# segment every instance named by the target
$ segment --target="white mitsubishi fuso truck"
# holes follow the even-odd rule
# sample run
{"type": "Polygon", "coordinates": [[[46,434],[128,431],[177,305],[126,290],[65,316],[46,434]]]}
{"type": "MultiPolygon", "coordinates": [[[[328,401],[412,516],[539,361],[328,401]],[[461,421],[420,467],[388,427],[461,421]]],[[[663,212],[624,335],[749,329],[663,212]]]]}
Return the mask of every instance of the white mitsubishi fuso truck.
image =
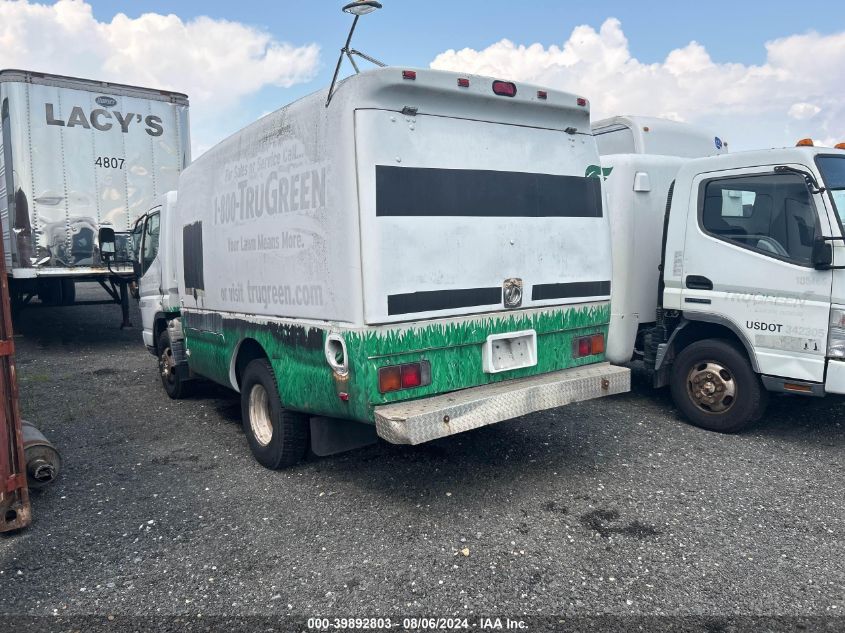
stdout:
{"type": "Polygon", "coordinates": [[[172,398],[184,395],[195,377],[203,377],[241,392],[243,427],[254,455],[267,468],[295,464],[310,448],[325,455],[377,434],[389,442],[416,444],[551,407],[629,390],[630,370],[605,361],[611,286],[610,227],[603,203],[598,152],[590,128],[588,102],[574,95],[475,76],[436,71],[384,68],[354,76],[339,84],[328,108],[325,90],[266,116],[207,152],[181,173],[177,192],[166,194],[142,220],[143,234],[138,257],[145,344],[158,356],[163,385],[172,398]]]}
{"type": "Polygon", "coordinates": [[[612,310],[607,357],[614,364],[641,358],[653,373],[655,387],[669,384],[675,403],[689,421],[704,428],[724,432],[739,431],[763,415],[769,391],[811,396],[845,393],[845,174],[845,150],[813,147],[811,141],[801,141],[797,147],[727,154],[722,139],[694,128],[669,121],[636,117],[618,117],[594,123],[613,236],[612,310]]]}

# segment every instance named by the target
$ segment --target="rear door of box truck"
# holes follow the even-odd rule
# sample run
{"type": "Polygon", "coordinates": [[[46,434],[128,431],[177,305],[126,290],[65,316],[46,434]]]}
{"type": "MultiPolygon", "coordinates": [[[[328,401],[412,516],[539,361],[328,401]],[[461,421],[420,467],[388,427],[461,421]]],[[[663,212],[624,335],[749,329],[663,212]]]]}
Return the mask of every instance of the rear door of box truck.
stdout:
{"type": "Polygon", "coordinates": [[[118,231],[128,231],[136,219],[148,210],[156,197],[176,187],[178,176],[190,158],[186,96],[178,94],[93,81],[15,71],[2,71],[3,129],[7,187],[12,204],[8,214],[12,224],[11,255],[13,276],[33,276],[35,269],[40,274],[75,274],[104,271],[96,241],[99,226],[106,223],[118,231]]]}
{"type": "MultiPolygon", "coordinates": [[[[464,106],[460,117],[448,116],[448,98],[434,114],[359,108],[355,115],[360,209],[365,322],[370,325],[609,299],[611,271],[608,222],[603,211],[599,178],[585,176],[599,163],[595,142],[587,129],[577,134],[563,130],[583,122],[584,114],[574,112],[570,120],[562,107],[552,129],[521,124],[519,116],[508,117],[507,103],[478,99],[477,109],[468,116],[464,106]]],[[[455,101],[465,97],[456,90],[455,101]]],[[[538,102],[536,108],[550,107],[538,102]]]]}

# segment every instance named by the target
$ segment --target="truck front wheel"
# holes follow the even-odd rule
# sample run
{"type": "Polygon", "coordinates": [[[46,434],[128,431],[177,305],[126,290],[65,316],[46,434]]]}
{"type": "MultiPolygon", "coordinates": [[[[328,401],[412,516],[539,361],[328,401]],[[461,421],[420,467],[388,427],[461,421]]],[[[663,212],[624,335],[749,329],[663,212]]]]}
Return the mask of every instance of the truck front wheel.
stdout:
{"type": "Polygon", "coordinates": [[[242,423],[251,449],[257,461],[267,469],[280,469],[297,463],[303,458],[308,447],[308,416],[287,410],[282,406],[275,377],[270,363],[263,358],[249,362],[244,372],[240,387],[241,393],[242,423]]]}
{"type": "Polygon", "coordinates": [[[166,329],[159,335],[157,348],[159,369],[162,384],[170,399],[181,399],[188,396],[192,385],[191,381],[180,378],[172,350],[170,338],[166,329]]]}
{"type": "Polygon", "coordinates": [[[764,413],[768,395],[744,354],[728,341],[714,339],[695,342],[682,350],[674,361],[670,379],[670,386],[674,402],[692,424],[708,430],[726,433],[739,432],[758,420],[764,413]]]}

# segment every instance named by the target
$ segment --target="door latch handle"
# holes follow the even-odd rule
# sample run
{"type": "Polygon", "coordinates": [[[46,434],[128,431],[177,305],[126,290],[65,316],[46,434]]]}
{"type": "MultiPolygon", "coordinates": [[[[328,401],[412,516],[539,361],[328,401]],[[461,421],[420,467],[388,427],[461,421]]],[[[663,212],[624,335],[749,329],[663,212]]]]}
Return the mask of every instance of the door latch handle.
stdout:
{"type": "Polygon", "coordinates": [[[685,280],[686,288],[694,290],[713,290],[713,282],[707,277],[696,275],[688,275],[685,280]]]}

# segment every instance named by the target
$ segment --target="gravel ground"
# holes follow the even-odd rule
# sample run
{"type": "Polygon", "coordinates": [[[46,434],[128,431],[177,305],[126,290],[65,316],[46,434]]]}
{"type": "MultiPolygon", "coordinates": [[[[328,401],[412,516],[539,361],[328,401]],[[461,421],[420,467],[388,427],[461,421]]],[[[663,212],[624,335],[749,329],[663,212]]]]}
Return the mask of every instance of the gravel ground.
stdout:
{"type": "Polygon", "coordinates": [[[667,393],[650,391],[644,372],[635,370],[633,393],[528,416],[415,448],[381,444],[336,457],[311,460],[284,472],[266,471],[253,460],[240,427],[237,397],[210,384],[196,398],[178,402],[167,399],[137,329],[120,331],[118,306],[25,310],[18,320],[16,341],[23,415],[41,428],[61,450],[66,464],[57,484],[33,497],[34,525],[19,534],[0,538],[0,613],[42,615],[194,616],[427,614],[437,616],[543,614],[586,616],[598,614],[835,616],[845,614],[845,482],[843,410],[840,401],[774,397],[767,419],[754,430],[736,437],[711,434],[680,423],[667,393]]]}

